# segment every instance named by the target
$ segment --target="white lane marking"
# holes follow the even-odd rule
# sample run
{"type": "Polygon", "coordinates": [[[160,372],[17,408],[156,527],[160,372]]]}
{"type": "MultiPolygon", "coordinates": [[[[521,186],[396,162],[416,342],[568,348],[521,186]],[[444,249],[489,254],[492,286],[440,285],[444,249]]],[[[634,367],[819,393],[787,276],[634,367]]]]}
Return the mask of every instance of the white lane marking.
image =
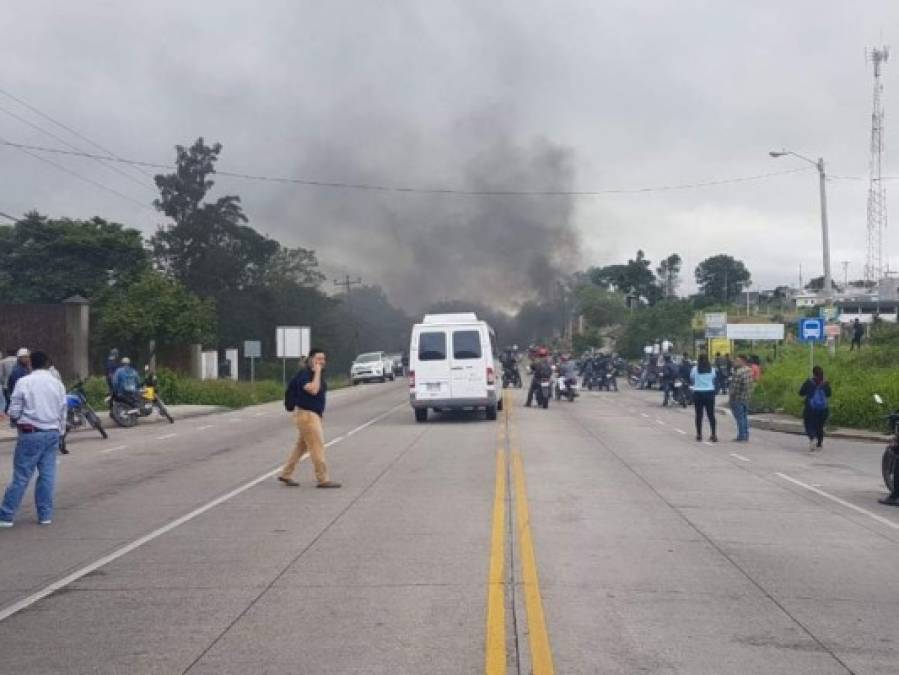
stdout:
{"type": "Polygon", "coordinates": [[[239,418],[232,418],[228,420],[233,423],[238,423],[243,421],[243,419],[238,417],[239,418]]]}
{"type": "Polygon", "coordinates": [[[734,452],[729,455],[741,461],[746,462],[751,462],[751,460],[742,455],[739,454],[734,452]]]}
{"type": "Polygon", "coordinates": [[[266,416],[270,413],[262,412],[258,412],[253,416],[257,417],[261,417],[266,416]]]}
{"type": "Polygon", "coordinates": [[[681,435],[686,435],[687,432],[681,429],[677,428],[673,429],[678,433],[683,434],[681,435]]]}
{"type": "Polygon", "coordinates": [[[824,491],[813,485],[810,485],[777,471],[776,475],[783,479],[817,494],[856,512],[869,517],[880,523],[899,531],[899,525],[895,522],[845,500],[824,491]]]}
{"type": "Polygon", "coordinates": [[[205,425],[203,426],[199,427],[198,426],[197,431],[203,431],[209,429],[213,427],[213,425],[205,425]]]}
{"type": "Polygon", "coordinates": [[[129,446],[125,445],[118,445],[120,446],[116,446],[109,448],[104,449],[100,451],[102,455],[103,454],[114,452],[120,450],[125,449],[129,446]]]}
{"type": "Polygon", "coordinates": [[[703,441],[704,444],[709,446],[713,446],[714,444],[712,442],[708,441],[703,441]]]}
{"type": "Polygon", "coordinates": [[[656,418],[655,421],[656,423],[664,426],[666,424],[663,420],[656,418]]]}
{"type": "Polygon", "coordinates": [[[642,417],[647,418],[649,418],[649,415],[646,413],[640,413],[642,417]]]}
{"type": "MultiPolygon", "coordinates": [[[[46,586],[42,589],[5,608],[0,609],[0,622],[28,607],[96,570],[124,556],[147,543],[167,533],[278,474],[281,470],[281,465],[182,516],[123,546],[103,557],[46,586]]],[[[385,418],[401,407],[408,406],[408,402],[403,402],[354,429],[354,432],[368,427],[385,418]]],[[[325,443],[325,448],[336,444],[337,439],[325,443]]]]}
{"type": "Polygon", "coordinates": [[[169,433],[171,434],[166,434],[159,436],[156,437],[156,440],[164,440],[172,438],[178,435],[176,434],[178,433],[169,433]]]}

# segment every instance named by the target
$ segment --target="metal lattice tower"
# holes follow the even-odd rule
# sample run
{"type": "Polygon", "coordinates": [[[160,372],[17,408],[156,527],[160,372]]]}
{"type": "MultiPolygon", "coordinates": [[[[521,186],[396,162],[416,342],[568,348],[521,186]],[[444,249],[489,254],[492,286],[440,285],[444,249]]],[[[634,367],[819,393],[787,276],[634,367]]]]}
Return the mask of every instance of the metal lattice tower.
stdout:
{"type": "Polygon", "coordinates": [[[873,48],[868,55],[874,66],[873,106],[870,149],[869,186],[867,205],[867,242],[865,272],[865,281],[877,283],[884,276],[883,259],[883,245],[884,231],[887,225],[887,211],[886,192],[882,177],[882,171],[884,147],[884,111],[882,98],[883,86],[881,79],[881,65],[889,59],[889,47],[873,48]]]}

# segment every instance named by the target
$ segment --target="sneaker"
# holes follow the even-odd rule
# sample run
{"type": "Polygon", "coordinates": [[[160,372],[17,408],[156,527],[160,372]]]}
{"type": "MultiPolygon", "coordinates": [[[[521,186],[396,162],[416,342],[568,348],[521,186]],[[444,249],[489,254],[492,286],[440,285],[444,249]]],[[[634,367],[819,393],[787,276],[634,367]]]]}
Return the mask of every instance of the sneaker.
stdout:
{"type": "Polygon", "coordinates": [[[40,520],[38,521],[40,525],[50,525],[52,522],[52,520],[48,519],[43,519],[45,520],[40,520]]]}
{"type": "Polygon", "coordinates": [[[703,438],[701,434],[697,434],[696,437],[696,441],[700,442],[704,439],[703,438]]]}
{"type": "Polygon", "coordinates": [[[893,498],[889,496],[877,500],[880,503],[886,505],[895,506],[899,506],[899,500],[893,498]]]}
{"type": "Polygon", "coordinates": [[[0,528],[9,528],[13,527],[13,522],[11,521],[0,520],[0,528]]]}
{"type": "Polygon", "coordinates": [[[718,441],[718,439],[716,435],[714,434],[712,434],[709,440],[711,441],[709,442],[717,443],[718,441]]]}

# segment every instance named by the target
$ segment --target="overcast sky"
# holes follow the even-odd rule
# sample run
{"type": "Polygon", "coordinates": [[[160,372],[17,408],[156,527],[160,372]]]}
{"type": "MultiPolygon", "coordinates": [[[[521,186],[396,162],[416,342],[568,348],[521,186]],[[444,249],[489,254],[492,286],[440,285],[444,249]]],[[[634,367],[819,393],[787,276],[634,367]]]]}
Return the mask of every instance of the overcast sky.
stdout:
{"type": "MultiPolygon", "coordinates": [[[[258,174],[422,187],[595,190],[650,187],[749,176],[801,167],[798,159],[769,159],[768,150],[785,147],[815,158],[822,155],[834,175],[867,176],[872,77],[864,48],[890,41],[899,22],[899,3],[889,0],[865,2],[632,0],[443,2],[156,0],[152,2],[50,1],[2,4],[1,87],[121,156],[155,162],[172,162],[174,144],[188,144],[200,135],[224,145],[220,169],[258,174]]],[[[359,193],[219,178],[216,193],[239,193],[253,226],[285,243],[315,248],[329,271],[358,273],[407,305],[491,286],[509,294],[529,278],[506,270],[533,266],[526,247],[563,245],[552,253],[574,267],[621,262],[642,247],[654,262],[673,251],[685,258],[689,291],[694,267],[703,257],[725,251],[745,261],[758,287],[797,282],[800,263],[807,278],[821,273],[817,177],[813,170],[759,181],[691,190],[579,198],[485,198],[359,193]],[[494,277],[477,274],[496,255],[504,272],[494,277]],[[429,285],[421,270],[436,269],[442,250],[448,262],[429,285]]],[[[0,210],[16,215],[33,208],[55,216],[103,216],[152,232],[161,216],[8,147],[0,149],[0,210]]],[[[828,183],[834,276],[842,280],[841,261],[848,260],[850,278],[863,276],[866,181],[835,181],[828,183]]],[[[89,160],[47,155],[49,159],[144,203],[153,199],[151,179],[129,170],[139,185],[89,160]]],[[[887,174],[893,174],[890,149],[899,146],[899,71],[899,63],[886,64],[887,174]]],[[[63,144],[0,111],[0,138],[62,148],[63,144]]],[[[86,144],[0,94],[0,106],[89,150],[86,144]]]]}

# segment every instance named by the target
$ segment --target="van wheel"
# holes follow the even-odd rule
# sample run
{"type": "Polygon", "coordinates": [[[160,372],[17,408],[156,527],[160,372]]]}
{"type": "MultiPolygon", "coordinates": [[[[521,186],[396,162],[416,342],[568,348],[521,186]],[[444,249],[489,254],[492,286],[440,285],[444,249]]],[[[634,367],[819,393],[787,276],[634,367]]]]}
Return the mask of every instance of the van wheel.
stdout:
{"type": "Polygon", "coordinates": [[[486,419],[491,421],[497,419],[497,405],[493,405],[486,408],[486,419]]]}
{"type": "Polygon", "coordinates": [[[416,422],[422,423],[427,421],[428,413],[427,408],[417,408],[414,410],[416,422]]]}

